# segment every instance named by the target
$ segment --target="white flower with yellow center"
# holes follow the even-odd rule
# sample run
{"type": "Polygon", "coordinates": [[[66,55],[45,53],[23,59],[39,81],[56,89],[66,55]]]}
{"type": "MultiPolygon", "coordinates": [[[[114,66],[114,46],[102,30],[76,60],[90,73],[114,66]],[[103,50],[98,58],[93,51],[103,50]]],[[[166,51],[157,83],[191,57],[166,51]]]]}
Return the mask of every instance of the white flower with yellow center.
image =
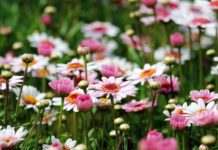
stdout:
{"type": "Polygon", "coordinates": [[[133,71],[131,77],[130,75],[129,79],[134,81],[136,83],[142,82],[140,83],[143,84],[149,80],[150,79],[154,77],[155,77],[159,76],[163,74],[166,68],[166,65],[161,62],[158,63],[153,65],[147,64],[145,64],[143,69],[140,69],[138,68],[133,71]]]}
{"type": "Polygon", "coordinates": [[[1,148],[3,148],[8,149],[8,148],[16,146],[17,144],[24,140],[24,138],[27,133],[26,129],[25,131],[23,127],[20,127],[16,132],[14,128],[15,127],[8,126],[4,129],[1,129],[0,132],[0,144],[1,148]]]}
{"type": "MultiPolygon", "coordinates": [[[[31,86],[26,86],[26,84],[23,88],[22,95],[21,93],[21,98],[20,102],[25,105],[25,109],[29,109],[31,108],[35,110],[36,111],[38,111],[38,108],[36,107],[36,103],[41,101],[44,100],[44,99],[46,95],[45,93],[40,93],[35,87],[31,86]]],[[[20,88],[16,88],[15,90],[14,88],[14,92],[18,98],[20,92],[20,88]]]]}
{"type": "MultiPolygon", "coordinates": [[[[37,55],[33,55],[34,57],[33,63],[32,61],[28,66],[28,72],[31,72],[33,70],[37,70],[42,69],[46,66],[48,65],[49,58],[47,57],[37,55]]],[[[26,64],[23,62],[21,56],[18,57],[13,59],[13,61],[11,63],[12,67],[12,71],[14,72],[18,72],[26,70],[25,69],[26,64]]]]}

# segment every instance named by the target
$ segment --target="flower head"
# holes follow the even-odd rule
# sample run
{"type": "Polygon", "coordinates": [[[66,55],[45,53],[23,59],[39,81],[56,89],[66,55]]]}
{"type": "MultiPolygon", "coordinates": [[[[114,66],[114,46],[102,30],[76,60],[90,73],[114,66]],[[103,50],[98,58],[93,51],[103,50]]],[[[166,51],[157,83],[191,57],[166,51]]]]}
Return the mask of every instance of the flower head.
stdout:
{"type": "Polygon", "coordinates": [[[56,93],[66,95],[73,91],[74,89],[74,85],[73,81],[69,78],[62,78],[54,80],[50,82],[49,81],[49,85],[56,93]]]}
{"type": "Polygon", "coordinates": [[[171,35],[170,36],[170,41],[172,45],[172,46],[176,47],[180,47],[184,45],[185,41],[185,40],[183,35],[179,33],[175,33],[171,35]]]}
{"type": "Polygon", "coordinates": [[[186,127],[188,123],[188,119],[184,116],[182,115],[178,115],[174,114],[176,115],[172,115],[170,121],[170,126],[174,129],[180,130],[186,127]]]}
{"type": "Polygon", "coordinates": [[[137,101],[133,99],[133,100],[130,101],[130,102],[123,105],[122,104],[122,109],[123,109],[127,112],[137,112],[145,110],[147,108],[151,107],[151,102],[147,101],[148,100],[143,100],[137,101]]]}
{"type": "Polygon", "coordinates": [[[206,103],[208,103],[216,99],[218,99],[218,94],[214,92],[210,92],[209,90],[205,89],[206,90],[202,90],[198,91],[194,90],[190,92],[190,96],[192,100],[197,102],[199,100],[197,99],[201,99],[206,103]]]}
{"type": "Polygon", "coordinates": [[[88,94],[83,94],[79,95],[76,99],[76,104],[79,110],[85,111],[90,110],[93,106],[93,102],[91,96],[88,94]]]}

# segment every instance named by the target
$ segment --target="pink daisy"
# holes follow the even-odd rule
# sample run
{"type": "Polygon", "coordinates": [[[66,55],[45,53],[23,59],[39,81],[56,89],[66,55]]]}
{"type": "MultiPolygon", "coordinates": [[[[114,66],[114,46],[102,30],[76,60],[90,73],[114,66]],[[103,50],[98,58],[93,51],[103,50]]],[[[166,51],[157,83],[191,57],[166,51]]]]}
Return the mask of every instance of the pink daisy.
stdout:
{"type": "Polygon", "coordinates": [[[195,114],[197,115],[192,116],[192,120],[195,125],[200,126],[210,125],[218,122],[218,113],[215,111],[210,110],[207,110],[203,111],[199,113],[195,114]]]}
{"type": "Polygon", "coordinates": [[[105,78],[107,77],[102,77],[102,81],[98,81],[97,83],[90,85],[89,90],[90,88],[90,91],[93,95],[95,97],[101,97],[105,95],[106,95],[107,98],[111,96],[116,100],[120,100],[127,97],[128,96],[135,96],[137,89],[132,82],[128,81],[123,81],[123,77],[116,78],[112,76],[113,77],[105,78]]]}
{"type": "Polygon", "coordinates": [[[184,128],[188,125],[188,120],[185,116],[181,115],[175,115],[177,114],[173,115],[172,114],[170,121],[170,125],[173,129],[177,129],[180,130],[184,128]]]}
{"type": "Polygon", "coordinates": [[[122,110],[123,109],[127,112],[135,112],[142,111],[149,107],[151,107],[152,104],[150,104],[152,103],[146,100],[143,100],[137,101],[133,99],[133,100],[128,103],[127,103],[122,106],[122,110]]]}
{"type": "Polygon", "coordinates": [[[216,99],[218,99],[218,94],[214,92],[210,92],[210,91],[206,89],[207,90],[202,90],[198,91],[194,90],[190,92],[190,96],[192,100],[197,102],[199,100],[197,99],[201,99],[206,103],[208,103],[216,99]]]}

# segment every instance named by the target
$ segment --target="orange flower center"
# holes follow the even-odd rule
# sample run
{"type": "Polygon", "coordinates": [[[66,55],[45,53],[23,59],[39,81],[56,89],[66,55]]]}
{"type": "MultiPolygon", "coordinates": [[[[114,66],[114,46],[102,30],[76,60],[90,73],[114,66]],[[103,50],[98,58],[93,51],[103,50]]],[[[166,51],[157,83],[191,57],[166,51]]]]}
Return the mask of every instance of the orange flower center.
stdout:
{"type": "Polygon", "coordinates": [[[98,100],[102,103],[107,103],[109,99],[105,98],[101,98],[98,100]]]}
{"type": "Polygon", "coordinates": [[[6,82],[4,78],[1,76],[0,77],[0,84],[1,84],[6,82]]]}
{"type": "Polygon", "coordinates": [[[178,109],[177,111],[176,109],[176,114],[180,115],[184,114],[183,109],[178,109]]]}
{"type": "Polygon", "coordinates": [[[25,102],[25,103],[35,105],[37,101],[36,98],[30,95],[26,96],[24,96],[23,99],[25,102]]]}
{"type": "Polygon", "coordinates": [[[39,69],[37,70],[37,74],[39,77],[43,77],[49,75],[49,71],[46,69],[39,69]]]}
{"type": "Polygon", "coordinates": [[[70,148],[66,146],[65,147],[64,145],[63,150],[70,150],[70,148]]]}
{"type": "Polygon", "coordinates": [[[80,63],[71,63],[67,65],[67,69],[79,69],[84,67],[84,65],[80,63]]]}
{"type": "Polygon", "coordinates": [[[166,51],[165,56],[173,57],[178,60],[180,57],[180,56],[179,52],[167,52],[166,51]]]}
{"type": "Polygon", "coordinates": [[[69,95],[69,97],[68,95],[66,99],[68,103],[75,104],[76,102],[76,98],[81,94],[77,93],[73,93],[69,95]]]}
{"type": "Polygon", "coordinates": [[[8,137],[1,140],[7,143],[9,143],[15,141],[15,138],[13,137],[8,137]]]}
{"type": "Polygon", "coordinates": [[[105,92],[116,93],[120,90],[120,86],[118,84],[114,83],[110,83],[106,84],[102,86],[102,90],[105,92]]]}
{"type": "Polygon", "coordinates": [[[156,73],[156,70],[151,68],[152,69],[144,70],[140,75],[140,77],[143,78],[151,76],[156,73]]]}

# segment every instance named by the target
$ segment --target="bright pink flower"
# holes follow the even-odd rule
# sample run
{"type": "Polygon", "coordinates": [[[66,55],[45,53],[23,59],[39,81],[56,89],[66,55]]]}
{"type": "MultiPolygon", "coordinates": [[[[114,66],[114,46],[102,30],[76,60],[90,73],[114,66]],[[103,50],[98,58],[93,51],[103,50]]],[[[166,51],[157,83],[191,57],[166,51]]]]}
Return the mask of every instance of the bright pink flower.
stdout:
{"type": "Polygon", "coordinates": [[[201,99],[206,103],[208,103],[216,99],[218,99],[218,94],[214,92],[210,92],[210,91],[206,89],[207,90],[203,90],[197,91],[195,90],[190,92],[190,96],[192,100],[197,102],[199,100],[197,99],[201,99]]]}
{"type": "Polygon", "coordinates": [[[157,150],[178,150],[177,141],[175,139],[171,138],[167,139],[165,139],[159,142],[157,148],[158,146],[157,150]]]}
{"type": "Polygon", "coordinates": [[[177,77],[173,76],[172,77],[172,83],[173,89],[171,89],[171,84],[170,77],[158,76],[160,77],[156,77],[154,80],[159,82],[161,85],[161,86],[158,90],[158,92],[164,94],[168,94],[172,92],[172,91],[174,92],[178,92],[179,90],[179,82],[177,77]]]}
{"type": "Polygon", "coordinates": [[[200,126],[202,126],[214,124],[218,122],[218,114],[217,114],[218,112],[213,111],[209,110],[205,110],[205,111],[198,113],[192,117],[192,119],[195,125],[200,126]]]}
{"type": "Polygon", "coordinates": [[[38,48],[38,53],[39,55],[50,56],[52,53],[55,47],[55,45],[51,43],[51,42],[47,40],[44,40],[40,42],[37,48],[38,48]]]}
{"type": "Polygon", "coordinates": [[[90,51],[94,53],[95,52],[100,52],[102,49],[103,48],[101,44],[98,40],[94,39],[84,39],[80,44],[81,47],[85,47],[89,49],[90,51]]]}
{"type": "Polygon", "coordinates": [[[158,0],[141,0],[141,3],[147,6],[148,7],[154,7],[156,5],[157,1],[158,0]]]}
{"type": "Polygon", "coordinates": [[[158,141],[153,140],[149,140],[145,138],[143,138],[143,139],[139,141],[138,146],[138,150],[158,150],[158,141]]]}
{"type": "Polygon", "coordinates": [[[184,116],[180,115],[175,115],[177,114],[173,115],[170,119],[170,125],[173,129],[177,129],[180,130],[186,127],[188,123],[188,119],[184,116]]]}
{"type": "Polygon", "coordinates": [[[176,47],[180,47],[184,45],[185,41],[185,39],[183,35],[179,33],[175,33],[171,35],[170,36],[170,41],[172,45],[172,46],[176,47]]]}
{"type": "Polygon", "coordinates": [[[78,96],[76,100],[76,103],[79,110],[85,111],[90,110],[93,106],[93,104],[91,96],[88,94],[82,94],[78,96]]]}
{"type": "Polygon", "coordinates": [[[49,85],[56,93],[60,94],[67,95],[74,90],[74,85],[73,81],[69,78],[62,78],[54,80],[50,82],[49,81],[49,85]]]}
{"type": "Polygon", "coordinates": [[[118,68],[114,67],[116,66],[108,65],[103,65],[100,72],[101,72],[102,76],[108,77],[112,76],[117,77],[118,73],[118,68]]]}
{"type": "Polygon", "coordinates": [[[41,23],[43,23],[43,24],[48,26],[52,24],[52,16],[48,15],[44,15],[42,16],[41,17],[41,23]]]}
{"type": "Polygon", "coordinates": [[[163,137],[162,133],[155,130],[150,130],[147,135],[146,139],[158,141],[163,140],[163,137]]]}
{"type": "Polygon", "coordinates": [[[151,102],[143,100],[139,101],[134,100],[130,101],[130,102],[123,105],[122,108],[123,109],[127,112],[138,112],[146,109],[147,108],[151,107],[152,103],[151,105],[151,102]]]}

